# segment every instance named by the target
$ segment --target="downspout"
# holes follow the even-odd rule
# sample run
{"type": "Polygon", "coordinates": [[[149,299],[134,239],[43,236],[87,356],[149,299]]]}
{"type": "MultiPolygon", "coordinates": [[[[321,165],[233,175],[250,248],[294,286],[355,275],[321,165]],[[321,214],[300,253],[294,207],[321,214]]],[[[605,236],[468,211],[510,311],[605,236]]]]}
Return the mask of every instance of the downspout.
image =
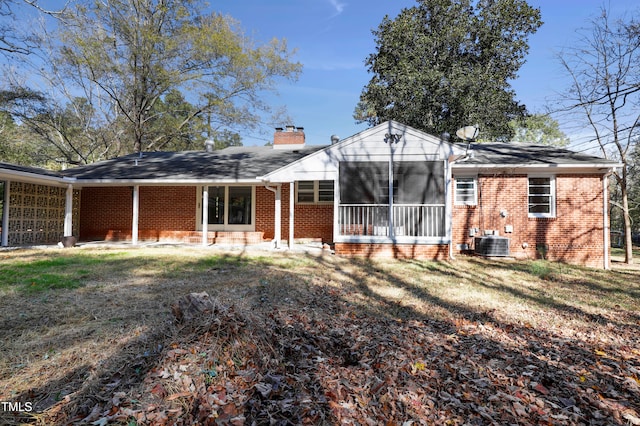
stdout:
{"type": "Polygon", "coordinates": [[[609,256],[610,236],[608,212],[608,179],[613,173],[613,171],[609,171],[602,177],[603,187],[603,261],[605,270],[609,270],[610,266],[609,262],[610,262],[609,256]]]}
{"type": "Polygon", "coordinates": [[[274,239],[272,240],[273,248],[278,249],[280,248],[281,240],[281,185],[277,185],[275,188],[265,185],[264,188],[274,193],[275,198],[274,211],[274,239]]]}

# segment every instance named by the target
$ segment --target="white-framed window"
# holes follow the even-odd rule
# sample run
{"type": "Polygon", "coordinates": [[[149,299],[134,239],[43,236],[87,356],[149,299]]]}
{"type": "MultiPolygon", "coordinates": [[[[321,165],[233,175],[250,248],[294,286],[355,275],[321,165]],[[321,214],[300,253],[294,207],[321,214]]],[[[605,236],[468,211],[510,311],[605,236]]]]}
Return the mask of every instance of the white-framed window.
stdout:
{"type": "MultiPolygon", "coordinates": [[[[207,211],[208,225],[208,230],[221,231],[252,231],[255,227],[255,186],[231,185],[207,186],[208,200],[208,207],[207,211]]],[[[197,229],[201,229],[203,216],[202,211],[203,206],[202,193],[200,193],[198,199],[198,205],[199,209],[197,229]]]]}
{"type": "Polygon", "coordinates": [[[528,176],[528,213],[529,217],[547,218],[551,217],[555,217],[556,213],[555,202],[556,197],[555,178],[554,176],[528,176]]]}
{"type": "Polygon", "coordinates": [[[328,203],[333,203],[334,199],[334,180],[322,180],[318,182],[318,192],[317,199],[319,203],[327,202],[328,203]]]}
{"type": "Polygon", "coordinates": [[[333,203],[334,199],[334,184],[333,180],[322,180],[318,181],[296,181],[296,202],[302,204],[333,203]]]}
{"type": "Polygon", "coordinates": [[[455,177],[455,205],[477,205],[477,177],[455,177]]]}

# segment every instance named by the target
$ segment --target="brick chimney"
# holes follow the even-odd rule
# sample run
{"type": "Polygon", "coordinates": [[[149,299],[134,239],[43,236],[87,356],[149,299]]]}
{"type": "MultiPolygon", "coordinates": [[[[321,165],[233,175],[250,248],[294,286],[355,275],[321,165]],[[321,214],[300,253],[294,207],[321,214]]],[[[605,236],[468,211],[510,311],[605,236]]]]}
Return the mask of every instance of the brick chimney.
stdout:
{"type": "Polygon", "coordinates": [[[275,149],[297,149],[305,147],[305,136],[303,127],[296,127],[288,124],[285,128],[276,128],[274,136],[273,147],[275,149]]]}

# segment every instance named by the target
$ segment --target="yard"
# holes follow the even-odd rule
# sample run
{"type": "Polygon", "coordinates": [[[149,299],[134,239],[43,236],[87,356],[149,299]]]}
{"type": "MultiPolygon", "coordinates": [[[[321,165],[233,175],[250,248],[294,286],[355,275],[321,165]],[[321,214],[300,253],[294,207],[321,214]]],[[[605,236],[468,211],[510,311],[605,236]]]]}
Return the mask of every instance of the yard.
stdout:
{"type": "Polygon", "coordinates": [[[191,247],[157,248],[88,248],[0,251],[0,424],[60,424],[330,424],[554,424],[640,424],[640,270],[631,268],[602,271],[540,261],[512,262],[463,257],[451,262],[385,261],[340,258],[328,255],[227,251],[191,247]],[[207,292],[214,303],[213,310],[182,323],[175,320],[171,305],[192,292],[207,292]]]}

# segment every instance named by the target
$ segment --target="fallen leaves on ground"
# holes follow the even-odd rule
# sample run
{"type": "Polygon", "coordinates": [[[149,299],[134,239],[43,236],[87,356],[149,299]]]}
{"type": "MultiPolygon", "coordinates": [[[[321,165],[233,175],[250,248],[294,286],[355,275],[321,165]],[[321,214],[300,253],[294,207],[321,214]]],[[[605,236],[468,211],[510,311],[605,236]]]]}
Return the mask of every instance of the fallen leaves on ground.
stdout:
{"type": "Polygon", "coordinates": [[[124,422],[133,417],[139,424],[248,424],[354,424],[368,425],[391,424],[640,424],[639,407],[640,400],[638,358],[630,348],[591,349],[585,344],[548,335],[529,327],[510,327],[508,334],[493,321],[475,321],[460,317],[455,325],[422,318],[403,320],[363,315],[351,309],[337,290],[316,289],[303,309],[267,309],[264,316],[249,317],[229,307],[209,322],[205,331],[192,343],[171,345],[157,366],[144,379],[144,391],[129,398],[121,393],[82,421],[100,423],[101,419],[124,422]],[[318,316],[319,309],[335,314],[318,316]]]}
{"type": "MultiPolygon", "coordinates": [[[[176,327],[140,380],[139,386],[106,385],[94,400],[95,405],[68,418],[63,409],[51,411],[51,421],[97,425],[135,422],[142,425],[316,425],[320,424],[371,425],[495,425],[512,424],[555,425],[640,425],[640,351],[639,323],[592,322],[593,329],[562,329],[540,326],[545,314],[538,314],[536,327],[527,322],[509,322],[492,310],[474,311],[465,306],[433,302],[433,309],[446,307],[447,315],[433,315],[399,301],[370,295],[356,277],[348,282],[302,282],[272,287],[265,281],[244,304],[214,299],[215,309],[176,327]]],[[[281,274],[272,279],[293,279],[281,274]]]]}

